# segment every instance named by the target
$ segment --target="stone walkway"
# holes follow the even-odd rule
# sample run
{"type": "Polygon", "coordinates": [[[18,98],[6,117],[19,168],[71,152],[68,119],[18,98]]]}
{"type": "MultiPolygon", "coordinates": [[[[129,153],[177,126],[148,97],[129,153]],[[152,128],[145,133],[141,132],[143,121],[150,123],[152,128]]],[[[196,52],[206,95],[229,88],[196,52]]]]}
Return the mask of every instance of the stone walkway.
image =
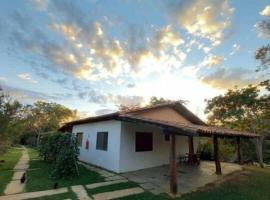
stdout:
{"type": "Polygon", "coordinates": [[[4,193],[6,195],[19,193],[23,192],[25,184],[25,182],[23,183],[20,182],[21,178],[28,168],[29,167],[28,163],[29,161],[29,157],[27,149],[24,146],[23,149],[22,155],[20,159],[16,165],[15,164],[14,171],[15,171],[12,178],[11,182],[6,186],[4,193]]]}
{"type": "Polygon", "coordinates": [[[107,200],[119,198],[131,195],[139,194],[144,192],[144,190],[142,188],[138,187],[133,187],[135,188],[131,188],[120,190],[109,192],[102,193],[96,194],[93,195],[94,200],[107,200]]]}
{"type": "MultiPolygon", "coordinates": [[[[198,190],[204,187],[208,184],[221,180],[227,175],[237,171],[241,171],[242,167],[238,164],[226,163],[221,163],[222,167],[222,171],[223,175],[216,175],[215,170],[215,166],[214,162],[202,161],[199,166],[177,165],[178,193],[181,194],[185,194],[193,192],[198,190]]],[[[170,190],[169,185],[170,178],[169,169],[169,165],[162,166],[146,169],[120,174],[130,180],[139,184],[143,188],[151,192],[156,195],[163,193],[169,193],[170,190]]]]}

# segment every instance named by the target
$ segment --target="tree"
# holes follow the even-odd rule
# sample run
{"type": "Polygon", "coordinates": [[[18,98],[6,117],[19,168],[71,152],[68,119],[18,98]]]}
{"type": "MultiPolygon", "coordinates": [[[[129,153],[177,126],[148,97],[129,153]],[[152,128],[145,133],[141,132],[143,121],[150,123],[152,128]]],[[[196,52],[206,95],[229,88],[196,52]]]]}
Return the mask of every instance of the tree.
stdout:
{"type": "MultiPolygon", "coordinates": [[[[261,62],[259,63],[261,64],[256,71],[266,70],[270,68],[270,43],[259,48],[255,53],[255,59],[261,62]]],[[[258,23],[258,28],[261,33],[266,36],[270,36],[270,17],[265,20],[262,20],[262,21],[258,23]]]]}
{"type": "Polygon", "coordinates": [[[24,111],[27,121],[26,119],[26,124],[28,131],[26,131],[26,132],[34,134],[38,136],[43,132],[56,131],[64,122],[69,121],[76,117],[77,113],[76,110],[72,110],[60,104],[54,103],[50,103],[42,101],[38,101],[33,104],[34,105],[29,105],[25,106],[24,111]]]}
{"type": "Polygon", "coordinates": [[[65,178],[70,178],[74,176],[78,176],[79,175],[77,163],[78,159],[79,150],[76,142],[76,138],[72,136],[72,135],[68,133],[63,133],[53,132],[49,134],[47,134],[42,136],[41,141],[39,148],[39,151],[40,155],[44,160],[44,161],[52,164],[52,168],[50,171],[51,177],[56,179],[65,178]]]}
{"type": "Polygon", "coordinates": [[[23,117],[22,110],[22,106],[18,101],[14,100],[12,100],[0,87],[0,151],[3,150],[4,144],[7,144],[10,140],[18,135],[19,134],[14,133],[15,129],[17,128],[23,117]],[[13,133],[11,134],[8,133],[13,133]]]}
{"type": "Polygon", "coordinates": [[[208,119],[209,123],[216,125],[223,126],[239,130],[247,130],[258,133],[262,133],[265,129],[269,130],[270,108],[270,84],[269,79],[256,85],[250,85],[246,87],[240,89],[236,87],[236,88],[227,91],[224,95],[220,95],[211,99],[206,101],[207,105],[205,111],[206,114],[208,114],[208,119]]]}
{"type": "MultiPolygon", "coordinates": [[[[236,87],[236,88],[227,91],[224,95],[220,95],[206,101],[207,105],[205,111],[206,114],[208,114],[208,119],[209,123],[215,125],[237,130],[240,130],[254,132],[258,134],[264,134],[265,132],[270,130],[270,81],[268,80],[255,85],[250,85],[241,89],[236,87]]],[[[243,141],[242,144],[244,151],[244,157],[255,157],[254,151],[251,143],[247,141],[243,141]]]]}

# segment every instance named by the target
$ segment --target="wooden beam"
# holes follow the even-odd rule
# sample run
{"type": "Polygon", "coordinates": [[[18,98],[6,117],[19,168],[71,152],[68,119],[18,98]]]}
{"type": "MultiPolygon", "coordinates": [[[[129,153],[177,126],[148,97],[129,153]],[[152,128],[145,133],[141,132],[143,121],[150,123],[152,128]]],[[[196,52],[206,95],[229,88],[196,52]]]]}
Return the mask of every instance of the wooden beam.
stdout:
{"type": "Polygon", "coordinates": [[[189,136],[188,138],[189,146],[189,154],[194,154],[194,147],[193,136],[189,136]]]}
{"type": "Polygon", "coordinates": [[[238,162],[241,166],[243,164],[242,159],[241,152],[240,141],[240,137],[238,137],[240,136],[236,137],[236,141],[237,151],[238,162]]]}
{"type": "Polygon", "coordinates": [[[219,157],[219,150],[218,143],[218,139],[217,135],[214,135],[213,139],[214,151],[214,156],[216,168],[216,174],[220,175],[221,173],[222,175],[221,168],[219,157]]]}
{"type": "Polygon", "coordinates": [[[177,194],[177,177],[176,160],[176,138],[175,134],[171,134],[170,141],[170,191],[173,195],[177,194]]]}
{"type": "Polygon", "coordinates": [[[264,168],[263,157],[263,150],[262,152],[263,148],[263,137],[259,137],[261,138],[255,138],[254,141],[257,155],[258,161],[260,165],[261,168],[264,168]]]}
{"type": "Polygon", "coordinates": [[[193,138],[194,137],[190,136],[188,138],[189,149],[189,153],[188,162],[190,165],[193,165],[195,161],[194,160],[194,145],[193,138]]]}

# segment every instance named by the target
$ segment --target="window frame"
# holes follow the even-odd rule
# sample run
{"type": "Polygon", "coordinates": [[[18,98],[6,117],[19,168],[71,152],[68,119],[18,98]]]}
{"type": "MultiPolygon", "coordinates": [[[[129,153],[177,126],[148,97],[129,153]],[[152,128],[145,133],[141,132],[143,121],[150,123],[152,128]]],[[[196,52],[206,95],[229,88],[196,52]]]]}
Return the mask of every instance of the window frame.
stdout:
{"type": "Polygon", "coordinates": [[[108,131],[104,131],[100,132],[97,132],[96,141],[96,150],[108,151],[108,131]],[[102,137],[102,141],[98,141],[101,139],[102,137]],[[101,136],[102,135],[104,136],[101,136]]]}
{"type": "Polygon", "coordinates": [[[153,133],[151,132],[141,131],[139,131],[135,133],[135,152],[149,152],[153,151],[153,133]],[[145,143],[148,142],[150,143],[145,143]],[[150,138],[147,138],[148,137],[150,138]],[[139,141],[140,140],[142,141],[139,141]]]}
{"type": "Polygon", "coordinates": [[[164,134],[164,140],[167,142],[171,141],[170,140],[170,134],[164,134]]]}

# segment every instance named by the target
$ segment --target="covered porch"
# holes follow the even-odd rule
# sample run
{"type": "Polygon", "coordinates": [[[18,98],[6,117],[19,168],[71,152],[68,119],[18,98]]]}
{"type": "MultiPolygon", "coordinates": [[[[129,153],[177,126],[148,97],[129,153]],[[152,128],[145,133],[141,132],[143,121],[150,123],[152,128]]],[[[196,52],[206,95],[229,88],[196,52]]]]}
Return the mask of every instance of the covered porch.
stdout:
{"type": "MultiPolygon", "coordinates": [[[[158,193],[159,191],[172,193],[172,195],[188,193],[196,190],[223,177],[223,176],[242,169],[241,165],[242,163],[241,149],[240,142],[241,138],[249,138],[254,140],[255,144],[258,142],[258,135],[253,133],[236,131],[214,127],[213,126],[182,123],[177,123],[161,120],[156,120],[140,117],[142,116],[122,115],[117,119],[124,121],[135,123],[141,123],[159,127],[164,135],[169,135],[170,139],[169,145],[170,149],[168,157],[170,161],[169,164],[161,167],[156,167],[123,174],[125,176],[129,179],[142,184],[141,186],[152,191],[158,193]],[[199,165],[196,165],[197,161],[195,156],[193,140],[194,137],[209,137],[213,139],[214,155],[214,162],[203,162],[199,165]],[[219,138],[234,138],[235,140],[238,164],[226,163],[221,163],[219,157],[219,138]],[[188,165],[177,165],[176,136],[188,136],[188,142],[189,151],[188,155],[188,165]]],[[[257,146],[258,161],[261,162],[261,155],[257,146]]]]}
{"type": "MultiPolygon", "coordinates": [[[[204,187],[209,184],[220,181],[227,175],[242,170],[242,166],[238,164],[226,163],[221,163],[223,175],[216,175],[215,162],[206,161],[202,161],[199,166],[193,165],[193,166],[182,164],[177,164],[176,170],[178,194],[186,194],[195,191],[204,187]]],[[[168,165],[157,167],[151,168],[120,174],[128,179],[137,183],[143,188],[157,195],[163,193],[170,193],[170,185],[168,184],[170,181],[170,166],[168,165]]]]}

